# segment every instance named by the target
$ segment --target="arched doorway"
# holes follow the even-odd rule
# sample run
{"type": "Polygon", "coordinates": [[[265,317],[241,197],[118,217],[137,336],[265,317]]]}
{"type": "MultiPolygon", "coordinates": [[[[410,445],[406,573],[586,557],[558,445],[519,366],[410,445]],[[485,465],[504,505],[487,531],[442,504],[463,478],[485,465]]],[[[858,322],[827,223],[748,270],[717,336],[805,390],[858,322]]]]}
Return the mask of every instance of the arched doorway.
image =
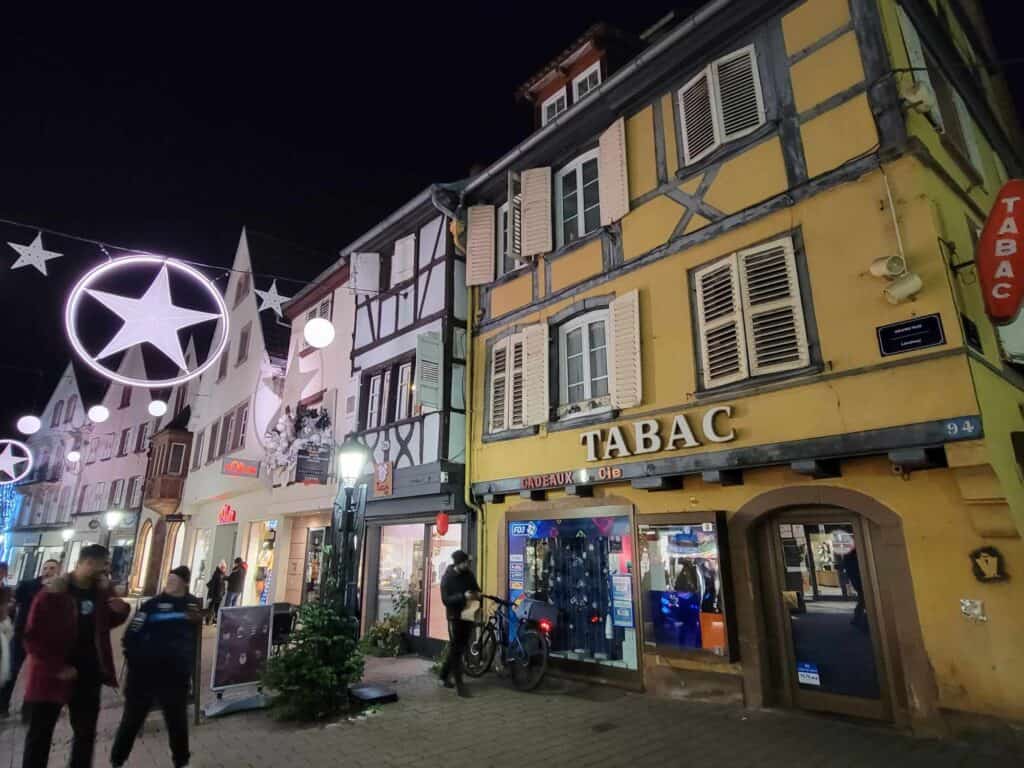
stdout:
{"type": "Polygon", "coordinates": [[[897,724],[932,731],[938,722],[937,687],[925,655],[900,516],[874,499],[856,491],[826,486],[800,486],[775,490],[758,496],[739,509],[729,523],[739,640],[747,701],[751,706],[784,706],[827,711],[890,720],[897,724]]]}
{"type": "Polygon", "coordinates": [[[142,592],[144,588],[152,550],[153,528],[151,521],[147,520],[142,523],[138,537],[136,550],[137,554],[133,565],[131,581],[131,588],[133,592],[142,592]]]}
{"type": "Polygon", "coordinates": [[[184,560],[185,524],[180,522],[171,524],[168,532],[166,554],[164,561],[165,566],[164,570],[169,570],[184,564],[184,560]]]}

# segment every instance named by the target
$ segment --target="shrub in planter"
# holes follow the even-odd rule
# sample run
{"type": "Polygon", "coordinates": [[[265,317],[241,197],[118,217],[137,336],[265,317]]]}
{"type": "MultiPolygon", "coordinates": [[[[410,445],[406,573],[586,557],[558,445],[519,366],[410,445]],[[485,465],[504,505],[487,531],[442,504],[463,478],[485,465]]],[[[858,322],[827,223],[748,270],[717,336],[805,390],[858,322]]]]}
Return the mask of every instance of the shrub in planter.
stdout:
{"type": "Polygon", "coordinates": [[[376,656],[388,656],[397,657],[402,652],[404,645],[404,636],[408,628],[408,621],[411,602],[411,595],[407,592],[399,592],[393,599],[391,611],[381,620],[373,624],[368,630],[363,641],[363,649],[368,654],[376,656]]]}

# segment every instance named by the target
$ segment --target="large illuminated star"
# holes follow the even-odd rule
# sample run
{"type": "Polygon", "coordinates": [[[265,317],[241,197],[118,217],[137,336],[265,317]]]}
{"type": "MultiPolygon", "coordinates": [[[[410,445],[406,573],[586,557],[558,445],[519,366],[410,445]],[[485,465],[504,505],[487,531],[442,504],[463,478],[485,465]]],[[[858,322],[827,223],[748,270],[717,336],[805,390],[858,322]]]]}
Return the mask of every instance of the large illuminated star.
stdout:
{"type": "Polygon", "coordinates": [[[220,318],[220,314],[197,311],[174,305],[171,299],[167,266],[163,265],[152,283],[141,298],[126,297],[88,288],[86,292],[124,320],[124,324],[96,357],[100,359],[114,354],[135,345],[147,342],[154,346],[183,370],[188,370],[178,333],[181,329],[207,321],[220,318]]]}
{"type": "Polygon", "coordinates": [[[30,245],[23,245],[11,242],[7,244],[19,253],[19,257],[11,267],[11,270],[29,266],[34,267],[44,275],[48,276],[46,261],[62,257],[62,253],[45,250],[42,243],[42,234],[38,233],[30,245]]]}
{"type": "Polygon", "coordinates": [[[29,456],[16,456],[11,452],[12,444],[8,442],[4,447],[3,451],[0,455],[0,473],[4,473],[12,480],[18,477],[19,473],[15,470],[16,466],[29,460],[29,456]]]}
{"type": "Polygon", "coordinates": [[[272,283],[270,289],[266,291],[262,291],[258,289],[254,289],[256,294],[260,297],[261,301],[258,311],[261,312],[268,308],[272,308],[278,317],[283,317],[282,305],[292,297],[281,296],[277,291],[276,278],[272,283]]]}

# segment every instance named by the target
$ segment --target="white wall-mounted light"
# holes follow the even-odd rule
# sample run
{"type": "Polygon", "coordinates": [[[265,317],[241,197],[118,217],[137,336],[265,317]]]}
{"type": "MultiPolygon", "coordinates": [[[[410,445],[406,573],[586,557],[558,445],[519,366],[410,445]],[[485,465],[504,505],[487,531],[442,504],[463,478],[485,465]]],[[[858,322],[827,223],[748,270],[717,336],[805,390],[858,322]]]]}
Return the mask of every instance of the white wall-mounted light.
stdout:
{"type": "Polygon", "coordinates": [[[332,323],[325,318],[314,318],[306,323],[304,327],[303,334],[305,341],[311,346],[315,348],[324,348],[331,344],[335,336],[335,329],[332,323]]]}
{"type": "Polygon", "coordinates": [[[20,433],[26,435],[32,435],[39,431],[41,427],[41,421],[36,415],[24,415],[18,419],[16,426],[20,433]]]}
{"type": "Polygon", "coordinates": [[[873,276],[877,277],[893,279],[905,274],[907,270],[907,265],[905,260],[902,256],[896,255],[885,257],[881,257],[873,261],[870,266],[870,271],[873,276]]]}
{"type": "Polygon", "coordinates": [[[94,405],[88,409],[87,414],[90,420],[95,423],[101,423],[106,421],[109,417],[109,411],[104,405],[94,405]]]}
{"type": "Polygon", "coordinates": [[[67,528],[62,530],[61,535],[63,541],[66,542],[70,541],[73,537],[75,532],[72,528],[67,528]]]}
{"type": "Polygon", "coordinates": [[[149,414],[155,417],[161,417],[167,412],[168,407],[166,402],[158,399],[154,399],[149,403],[148,408],[149,414]]]}
{"type": "Polygon", "coordinates": [[[79,450],[73,449],[66,454],[67,461],[71,463],[75,463],[79,462],[81,458],[81,454],[79,450]]]}
{"type": "Polygon", "coordinates": [[[120,523],[123,516],[120,511],[108,511],[105,515],[105,522],[108,529],[115,529],[120,523]]]}
{"type": "Polygon", "coordinates": [[[884,290],[884,294],[889,303],[894,304],[898,304],[911,298],[921,291],[923,284],[922,279],[915,273],[911,272],[907,272],[900,277],[892,281],[884,290]]]}

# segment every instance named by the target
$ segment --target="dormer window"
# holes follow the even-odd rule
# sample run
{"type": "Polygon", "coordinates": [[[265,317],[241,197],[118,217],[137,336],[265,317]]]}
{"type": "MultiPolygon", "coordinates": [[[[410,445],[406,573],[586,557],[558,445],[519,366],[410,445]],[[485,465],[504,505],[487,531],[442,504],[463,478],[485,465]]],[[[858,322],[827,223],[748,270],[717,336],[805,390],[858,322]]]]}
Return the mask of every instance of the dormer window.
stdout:
{"type": "Polygon", "coordinates": [[[567,110],[568,104],[566,91],[564,87],[543,101],[541,107],[542,125],[546,125],[561,113],[567,110]]]}
{"type": "Polygon", "coordinates": [[[598,61],[572,80],[573,92],[573,99],[574,103],[578,102],[599,86],[601,82],[601,63],[598,61]]]}

